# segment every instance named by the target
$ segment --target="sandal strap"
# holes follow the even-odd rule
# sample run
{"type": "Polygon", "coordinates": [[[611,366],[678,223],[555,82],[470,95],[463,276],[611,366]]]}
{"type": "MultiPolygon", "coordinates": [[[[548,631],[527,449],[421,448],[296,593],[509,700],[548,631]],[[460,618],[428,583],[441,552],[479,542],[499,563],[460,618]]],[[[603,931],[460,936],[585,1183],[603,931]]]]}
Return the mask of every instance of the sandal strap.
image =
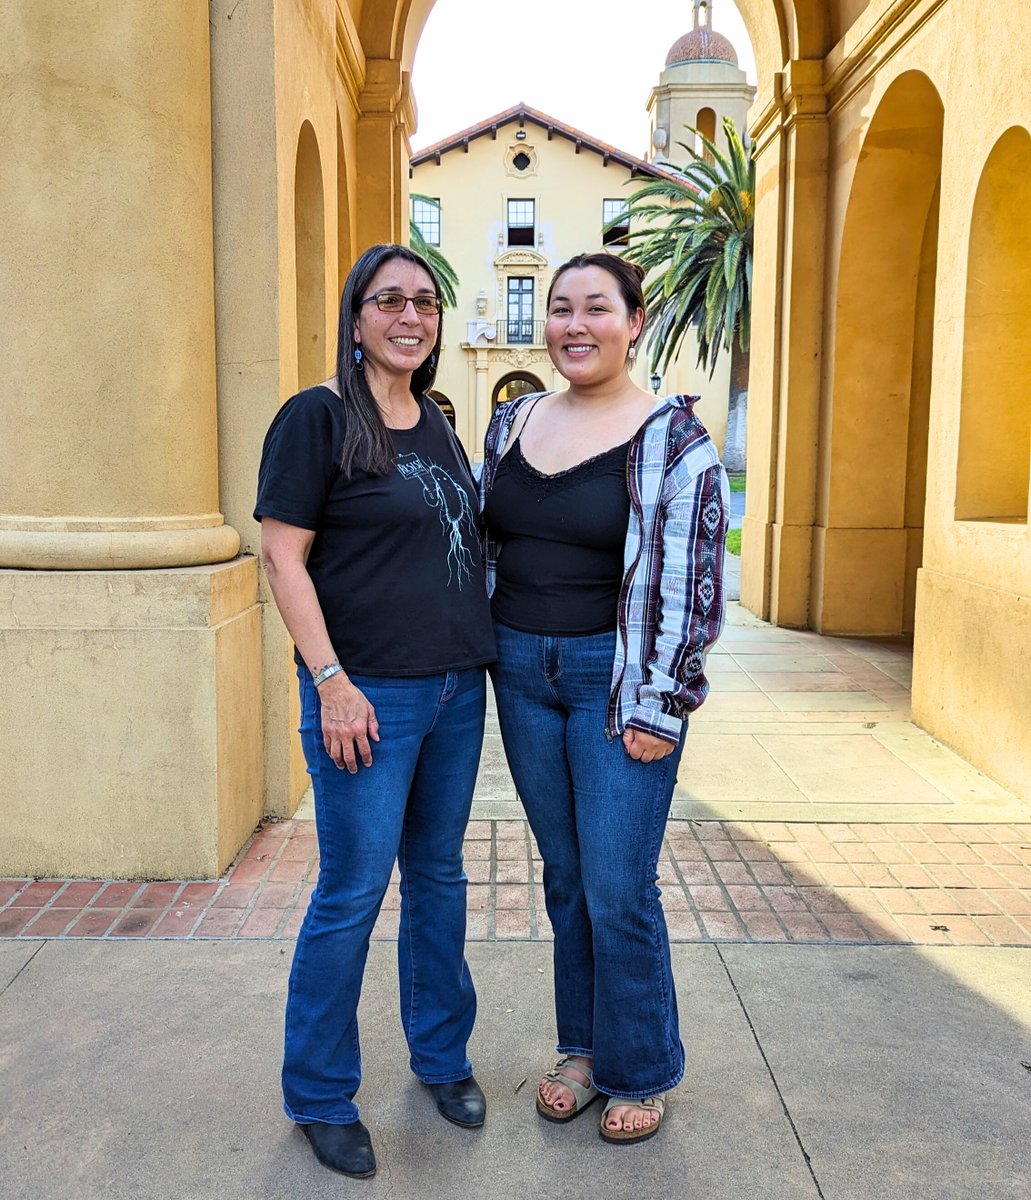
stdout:
{"type": "Polygon", "coordinates": [[[661,1119],[664,1114],[665,1106],[665,1095],[658,1095],[653,1097],[637,1100],[609,1096],[603,1111],[603,1116],[615,1107],[627,1106],[639,1108],[648,1111],[657,1111],[661,1119]]]}
{"type": "Polygon", "coordinates": [[[592,1084],[584,1085],[575,1079],[563,1073],[562,1069],[569,1064],[575,1069],[580,1071],[590,1079],[590,1070],[582,1064],[576,1063],[571,1063],[572,1056],[565,1056],[557,1062],[553,1068],[544,1073],[544,1078],[560,1083],[572,1093],[577,1111],[582,1108],[599,1094],[597,1089],[592,1084]]]}

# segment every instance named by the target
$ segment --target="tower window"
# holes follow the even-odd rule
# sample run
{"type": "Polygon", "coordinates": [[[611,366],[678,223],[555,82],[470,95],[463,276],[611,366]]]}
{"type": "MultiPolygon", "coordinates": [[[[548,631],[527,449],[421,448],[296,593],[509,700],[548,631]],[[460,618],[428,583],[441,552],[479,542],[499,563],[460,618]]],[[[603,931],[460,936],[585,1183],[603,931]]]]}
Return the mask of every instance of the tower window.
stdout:
{"type": "Polygon", "coordinates": [[[531,159],[525,152],[521,151],[512,158],[512,165],[519,171],[525,171],[531,164],[531,159]]]}

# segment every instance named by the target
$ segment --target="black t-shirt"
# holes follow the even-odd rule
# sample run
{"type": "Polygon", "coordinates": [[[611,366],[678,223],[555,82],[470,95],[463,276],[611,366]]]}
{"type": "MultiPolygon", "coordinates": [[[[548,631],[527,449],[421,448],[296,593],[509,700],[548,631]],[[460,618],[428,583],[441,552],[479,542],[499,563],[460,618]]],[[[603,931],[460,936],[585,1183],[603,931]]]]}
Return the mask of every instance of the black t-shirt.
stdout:
{"type": "Polygon", "coordinates": [[[346,410],[342,399],[322,385],[301,392],[283,404],[266,435],[260,468],[255,518],[267,517],[316,532],[307,563],[335,651],[347,672],[385,676],[418,676],[482,665],[495,660],[495,649],[476,527],[476,490],[464,452],[435,403],[420,397],[421,417],[411,430],[390,430],[396,451],[396,467],[383,477],[355,470],[348,481],[340,469],[346,410]]]}

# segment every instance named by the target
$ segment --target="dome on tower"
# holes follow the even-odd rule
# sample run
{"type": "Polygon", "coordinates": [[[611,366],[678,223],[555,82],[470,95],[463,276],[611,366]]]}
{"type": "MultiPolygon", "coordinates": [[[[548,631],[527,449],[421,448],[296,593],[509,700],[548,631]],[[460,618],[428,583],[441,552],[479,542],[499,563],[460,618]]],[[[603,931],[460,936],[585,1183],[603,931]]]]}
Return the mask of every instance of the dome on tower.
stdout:
{"type": "Polygon", "coordinates": [[[738,66],[738,58],[733,45],[726,37],[706,26],[701,26],[693,29],[678,39],[671,47],[666,57],[666,66],[670,67],[681,63],[693,61],[723,61],[738,66]]]}

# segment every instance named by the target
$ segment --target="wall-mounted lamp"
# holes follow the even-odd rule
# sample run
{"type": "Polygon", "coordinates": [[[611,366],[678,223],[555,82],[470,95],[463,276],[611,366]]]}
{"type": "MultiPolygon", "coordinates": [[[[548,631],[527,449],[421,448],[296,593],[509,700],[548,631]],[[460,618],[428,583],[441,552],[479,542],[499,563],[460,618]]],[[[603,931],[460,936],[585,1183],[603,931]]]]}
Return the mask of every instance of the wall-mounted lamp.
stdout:
{"type": "Polygon", "coordinates": [[[654,394],[658,395],[662,381],[661,377],[657,372],[653,372],[650,377],[650,383],[654,394]]]}
{"type": "Polygon", "coordinates": [[[525,129],[520,128],[516,132],[514,137],[518,140],[525,140],[527,135],[525,129]]]}

